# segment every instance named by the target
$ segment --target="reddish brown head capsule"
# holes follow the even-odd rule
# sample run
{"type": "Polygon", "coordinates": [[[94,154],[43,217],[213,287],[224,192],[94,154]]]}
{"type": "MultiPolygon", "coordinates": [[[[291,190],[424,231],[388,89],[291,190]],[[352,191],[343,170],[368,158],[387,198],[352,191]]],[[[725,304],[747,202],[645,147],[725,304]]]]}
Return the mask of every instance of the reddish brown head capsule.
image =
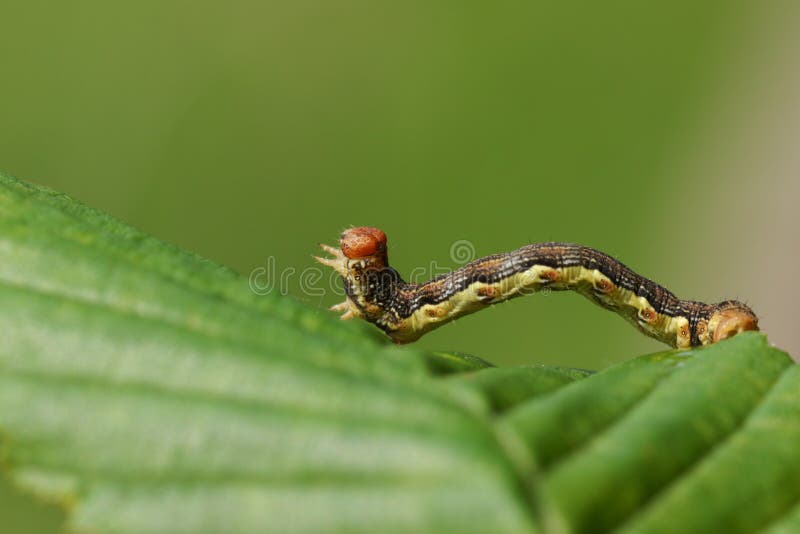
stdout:
{"type": "Polygon", "coordinates": [[[385,233],[379,229],[371,227],[355,227],[347,230],[341,235],[340,246],[342,251],[347,258],[352,259],[368,258],[373,256],[382,257],[386,257],[386,247],[387,239],[385,233]]]}

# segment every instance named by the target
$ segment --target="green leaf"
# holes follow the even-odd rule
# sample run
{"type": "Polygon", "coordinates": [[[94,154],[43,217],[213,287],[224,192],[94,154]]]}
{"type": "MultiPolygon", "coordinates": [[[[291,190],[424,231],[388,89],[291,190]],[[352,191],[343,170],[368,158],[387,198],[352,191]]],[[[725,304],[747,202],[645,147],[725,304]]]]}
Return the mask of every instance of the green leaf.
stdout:
{"type": "Polygon", "coordinates": [[[472,355],[454,351],[439,351],[424,354],[426,363],[429,371],[434,374],[439,375],[447,375],[479,370],[494,367],[493,365],[478,357],[472,355]]]}
{"type": "Polygon", "coordinates": [[[476,393],[456,384],[443,385],[428,377],[424,360],[417,352],[377,344],[356,325],[345,324],[291,300],[253,295],[245,281],[224,269],[152,239],[61,196],[2,177],[0,184],[0,320],[4,333],[0,351],[0,431],[4,437],[2,454],[16,484],[70,507],[70,525],[81,530],[125,532],[404,531],[485,531],[488,525],[501,531],[522,532],[533,530],[523,491],[486,417],[486,404],[476,393]]]}
{"type": "Polygon", "coordinates": [[[379,342],[365,324],[343,322],[291,299],[252,294],[246,280],[228,270],[152,238],[64,196],[0,176],[0,426],[0,458],[15,486],[67,508],[70,528],[100,532],[601,532],[619,528],[628,532],[797,531],[800,518],[800,372],[787,355],[769,346],[761,334],[747,333],[703,350],[666,352],[637,358],[598,373],[555,367],[495,368],[480,358],[457,353],[424,353],[379,342]]]}
{"type": "Polygon", "coordinates": [[[691,357],[689,353],[675,353],[671,351],[641,357],[611,368],[588,379],[578,387],[566,388],[557,395],[548,396],[537,402],[526,403],[509,413],[502,423],[511,427],[525,442],[542,467],[547,467],[561,457],[568,454],[585,443],[604,430],[649,394],[664,377],[669,375],[674,367],[691,357]]]}
{"type": "Polygon", "coordinates": [[[524,366],[526,367],[494,368],[458,375],[453,380],[463,382],[478,388],[489,401],[492,408],[495,412],[502,412],[528,399],[552,392],[567,384],[591,374],[589,371],[549,366],[524,366]]]}
{"type": "Polygon", "coordinates": [[[548,396],[518,406],[504,417],[500,424],[519,436],[540,463],[528,476],[535,477],[541,516],[547,531],[603,532],[621,527],[629,532],[751,532],[779,518],[800,500],[800,369],[783,353],[768,346],[761,334],[746,333],[724,342],[697,351],[673,351],[638,358],[569,385],[548,396]]]}
{"type": "MultiPolygon", "coordinates": [[[[630,522],[628,530],[632,532],[666,532],[666,525],[677,531],[754,531],[785,511],[794,504],[797,509],[800,496],[800,423],[800,367],[793,366],[783,372],[746,418],[738,418],[740,428],[701,461],[694,464],[689,474],[677,481],[630,522]],[[692,507],[695,502],[703,502],[703,507],[692,507]]],[[[788,527],[790,523],[800,527],[798,513],[794,511],[784,520],[776,520],[788,527]]]]}

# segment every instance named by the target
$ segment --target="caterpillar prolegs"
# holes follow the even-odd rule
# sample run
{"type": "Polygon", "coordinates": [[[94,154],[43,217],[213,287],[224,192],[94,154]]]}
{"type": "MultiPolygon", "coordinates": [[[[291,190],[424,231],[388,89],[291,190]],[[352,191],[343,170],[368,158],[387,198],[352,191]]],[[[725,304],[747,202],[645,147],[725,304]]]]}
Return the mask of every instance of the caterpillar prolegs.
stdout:
{"type": "Polygon", "coordinates": [[[492,255],[471,262],[458,269],[420,284],[406,283],[388,263],[386,234],[377,228],[358,227],[346,230],[341,236],[339,248],[321,245],[333,258],[315,258],[321,263],[333,268],[343,277],[347,299],[330,309],[343,312],[342,319],[360,317],[378,326],[396,343],[408,343],[449,321],[499,302],[548,288],[552,290],[574,290],[603,307],[612,310],[630,322],[645,334],[677,348],[706,345],[722,340],[743,331],[758,329],[758,319],[752,310],[741,302],[730,300],[714,304],[679,299],[665,288],[633,271],[617,260],[597,250],[576,244],[553,242],[530,244],[511,252],[492,255]]]}

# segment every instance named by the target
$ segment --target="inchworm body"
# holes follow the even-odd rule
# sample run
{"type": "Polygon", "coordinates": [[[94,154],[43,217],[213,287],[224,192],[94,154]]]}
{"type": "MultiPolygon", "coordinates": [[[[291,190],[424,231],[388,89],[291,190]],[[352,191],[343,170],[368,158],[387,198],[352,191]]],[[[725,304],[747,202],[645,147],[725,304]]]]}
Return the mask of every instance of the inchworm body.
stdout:
{"type": "Polygon", "coordinates": [[[388,263],[386,236],[380,229],[357,226],[342,233],[339,248],[321,245],[334,258],[315,258],[320,262],[333,268],[343,277],[347,299],[330,309],[343,312],[342,319],[360,317],[378,326],[397,343],[408,343],[449,321],[499,302],[548,288],[552,290],[574,290],[598,304],[619,314],[645,334],[677,348],[708,345],[746,330],[758,330],[758,320],[753,311],[741,302],[730,300],[714,304],[679,299],[665,288],[633,271],[617,260],[597,250],[576,244],[551,242],[528,245],[511,252],[492,255],[471,262],[458,269],[420,284],[406,283],[388,263]]]}

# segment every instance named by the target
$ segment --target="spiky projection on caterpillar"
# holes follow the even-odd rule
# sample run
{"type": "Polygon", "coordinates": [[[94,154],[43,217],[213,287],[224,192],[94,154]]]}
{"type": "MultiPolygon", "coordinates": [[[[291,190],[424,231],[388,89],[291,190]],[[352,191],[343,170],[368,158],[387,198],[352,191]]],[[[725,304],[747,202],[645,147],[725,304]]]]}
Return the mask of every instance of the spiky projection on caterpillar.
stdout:
{"type": "Polygon", "coordinates": [[[396,343],[407,343],[448,322],[496,303],[542,290],[574,290],[605,308],[614,311],[649,336],[677,348],[708,345],[747,330],[758,330],[758,319],[752,310],[741,302],[729,300],[714,304],[679,299],[665,288],[633,271],[617,260],[595,249],[571,243],[548,242],[528,245],[511,252],[492,255],[471,262],[458,269],[421,284],[406,283],[388,263],[386,234],[377,228],[359,227],[346,230],[341,236],[339,248],[321,245],[333,258],[316,258],[319,262],[336,270],[343,277],[347,298],[330,309],[342,312],[342,319],[360,317],[378,326],[396,343]]]}

